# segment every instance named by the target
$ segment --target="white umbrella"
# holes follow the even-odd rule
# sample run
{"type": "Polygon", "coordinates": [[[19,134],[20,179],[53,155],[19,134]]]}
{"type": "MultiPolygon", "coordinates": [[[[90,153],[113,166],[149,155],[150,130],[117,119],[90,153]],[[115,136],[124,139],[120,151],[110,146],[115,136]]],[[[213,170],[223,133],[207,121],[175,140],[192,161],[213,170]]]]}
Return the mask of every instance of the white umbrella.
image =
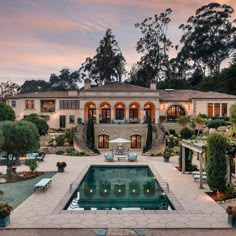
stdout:
{"type": "Polygon", "coordinates": [[[132,141],[129,140],[121,138],[117,138],[117,139],[110,140],[109,143],[128,143],[132,141]]]}

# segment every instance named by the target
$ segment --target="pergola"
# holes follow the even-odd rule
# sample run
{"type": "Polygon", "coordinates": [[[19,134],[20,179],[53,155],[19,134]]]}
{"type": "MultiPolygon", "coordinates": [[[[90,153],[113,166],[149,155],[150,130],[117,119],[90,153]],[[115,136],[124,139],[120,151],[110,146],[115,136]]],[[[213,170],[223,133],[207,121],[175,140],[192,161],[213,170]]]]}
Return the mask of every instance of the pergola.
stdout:
{"type": "Polygon", "coordinates": [[[185,148],[187,148],[198,153],[199,158],[200,162],[199,173],[200,180],[200,184],[199,188],[202,189],[203,189],[203,157],[202,155],[204,152],[205,151],[203,147],[206,143],[204,141],[200,140],[193,140],[195,141],[189,140],[184,140],[184,139],[179,143],[181,143],[182,149],[182,173],[185,173],[185,148]]]}

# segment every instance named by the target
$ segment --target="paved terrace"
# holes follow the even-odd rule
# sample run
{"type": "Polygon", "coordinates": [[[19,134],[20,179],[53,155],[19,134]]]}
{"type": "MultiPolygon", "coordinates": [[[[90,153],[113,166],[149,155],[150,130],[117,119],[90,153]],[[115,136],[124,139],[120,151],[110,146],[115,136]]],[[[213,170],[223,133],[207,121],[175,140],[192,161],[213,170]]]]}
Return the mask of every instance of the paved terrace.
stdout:
{"type": "MultiPolygon", "coordinates": [[[[52,187],[45,192],[33,194],[14,210],[11,216],[11,223],[7,228],[145,228],[231,228],[227,221],[227,215],[224,209],[204,193],[209,190],[206,184],[204,184],[205,189],[199,189],[199,182],[194,183],[191,175],[187,174],[182,174],[173,166],[177,165],[177,157],[172,157],[169,163],[164,163],[161,157],[147,157],[138,152],[138,160],[137,164],[143,165],[147,164],[154,170],[154,174],[159,176],[158,178],[168,182],[170,187],[170,198],[172,198],[174,205],[178,210],[172,211],[77,211],[62,211],[63,204],[65,203],[68,196],[70,183],[81,177],[90,164],[111,164],[104,161],[104,153],[98,156],[80,157],[72,157],[52,155],[47,155],[44,162],[39,164],[39,171],[56,171],[56,161],[66,161],[67,166],[64,173],[57,173],[52,179],[52,187]]],[[[135,164],[125,161],[115,161],[113,164],[119,165],[126,164],[130,165],[135,164]]],[[[17,171],[29,168],[21,164],[17,171]]],[[[0,166],[0,171],[5,171],[5,167],[0,166]]]]}

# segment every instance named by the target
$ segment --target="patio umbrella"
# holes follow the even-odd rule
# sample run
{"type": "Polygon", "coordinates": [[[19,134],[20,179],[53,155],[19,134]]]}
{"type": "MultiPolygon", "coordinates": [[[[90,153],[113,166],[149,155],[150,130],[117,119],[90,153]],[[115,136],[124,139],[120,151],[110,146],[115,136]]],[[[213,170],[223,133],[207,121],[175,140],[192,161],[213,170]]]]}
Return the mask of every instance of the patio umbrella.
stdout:
{"type": "Polygon", "coordinates": [[[121,138],[117,138],[117,139],[110,140],[109,143],[128,143],[132,141],[129,140],[121,138]]]}

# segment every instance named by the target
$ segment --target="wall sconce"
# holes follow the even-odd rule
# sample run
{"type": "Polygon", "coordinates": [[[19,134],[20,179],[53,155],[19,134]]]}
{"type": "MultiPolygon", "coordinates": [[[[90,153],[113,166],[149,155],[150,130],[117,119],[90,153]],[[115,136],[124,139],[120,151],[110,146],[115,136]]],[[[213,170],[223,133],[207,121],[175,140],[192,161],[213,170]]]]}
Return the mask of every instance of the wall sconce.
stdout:
{"type": "Polygon", "coordinates": [[[190,110],[191,106],[190,102],[187,106],[188,110],[190,110]]]}
{"type": "Polygon", "coordinates": [[[165,102],[163,105],[163,110],[167,109],[166,108],[165,102]]]}
{"type": "Polygon", "coordinates": [[[121,105],[118,105],[118,108],[121,108],[121,105]]]}
{"type": "Polygon", "coordinates": [[[136,106],[134,105],[132,105],[132,108],[136,108],[136,106]]]}
{"type": "Polygon", "coordinates": [[[139,129],[135,128],[135,132],[137,132],[137,130],[139,129]]]}
{"type": "Polygon", "coordinates": [[[103,127],[102,129],[103,133],[105,130],[103,127]]]}

